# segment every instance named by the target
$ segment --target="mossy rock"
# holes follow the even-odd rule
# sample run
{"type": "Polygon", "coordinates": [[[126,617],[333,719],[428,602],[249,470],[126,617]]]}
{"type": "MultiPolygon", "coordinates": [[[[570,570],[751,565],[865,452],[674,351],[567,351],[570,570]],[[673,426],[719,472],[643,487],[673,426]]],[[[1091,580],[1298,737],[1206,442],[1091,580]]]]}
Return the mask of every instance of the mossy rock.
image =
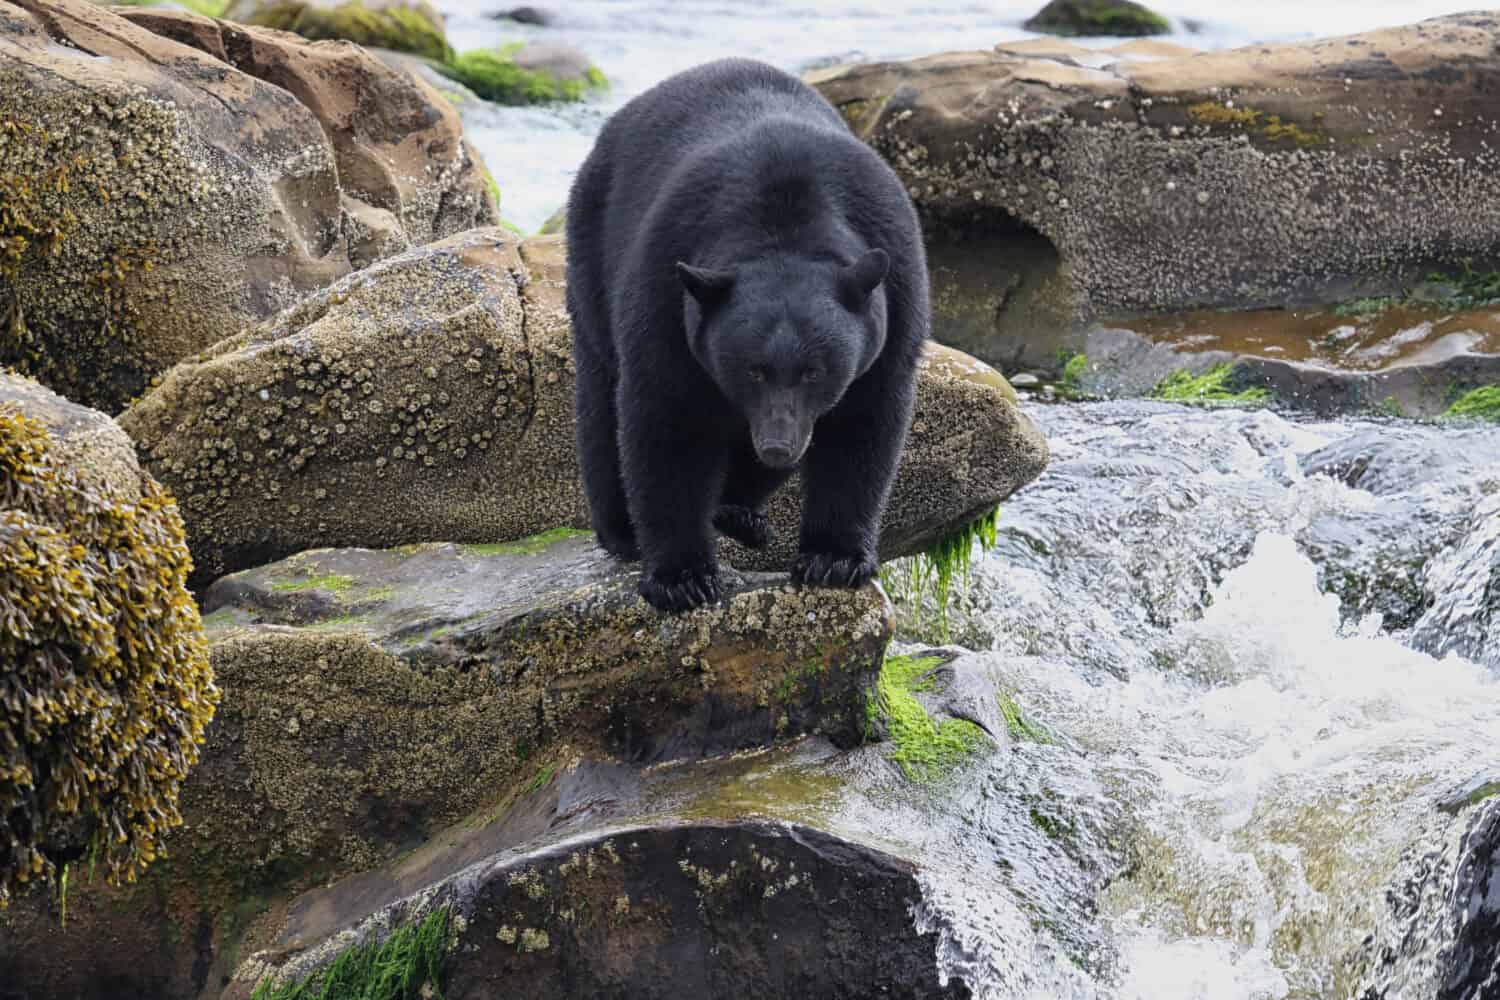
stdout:
{"type": "MultiPolygon", "coordinates": [[[[576,471],[571,329],[564,300],[565,248],[555,236],[518,241],[501,229],[476,230],[387,260],[326,290],[276,318],[177,366],[120,419],[151,470],[176,491],[185,513],[198,569],[195,584],[313,547],[384,547],[437,540],[476,544],[507,542],[559,526],[588,527],[587,508],[576,471]]],[[[1041,472],[1048,458],[1046,443],[997,372],[959,353],[932,344],[922,363],[913,424],[886,510],[879,553],[887,560],[922,552],[975,521],[1041,472]]],[[[755,552],[724,542],[725,559],[741,569],[783,571],[792,563],[801,514],[800,485],[792,482],[772,499],[768,511],[779,536],[768,549],[755,552]]]]}
{"type": "Polygon", "coordinates": [[[227,16],[244,23],[292,32],[310,40],[344,40],[369,48],[381,48],[418,55],[441,62],[451,58],[452,50],[447,41],[441,16],[427,3],[377,2],[365,3],[358,0],[332,5],[296,0],[272,0],[247,9],[243,2],[232,6],[227,16]]]}
{"type": "Polygon", "coordinates": [[[127,438],[102,415],[69,404],[39,386],[0,370],[0,663],[0,816],[5,817],[0,845],[0,909],[21,889],[65,879],[68,865],[94,867],[111,882],[132,881],[162,852],[168,832],[183,821],[178,809],[179,789],[194,764],[218,698],[197,608],[184,584],[191,564],[175,503],[155,481],[136,470],[127,438]]]}
{"type": "Polygon", "coordinates": [[[1144,6],[1127,0],[1053,0],[1045,8],[1024,23],[1025,30],[1064,36],[1117,36],[1134,37],[1167,34],[1172,30],[1167,19],[1144,6]]]}
{"type": "Polygon", "coordinates": [[[0,363],[25,371],[68,397],[114,413],[172,363],[290,305],[301,296],[392,252],[494,219],[494,210],[456,112],[429,89],[353,47],[314,46],[286,35],[167,10],[103,7],[80,0],[22,0],[4,7],[6,30],[0,33],[0,363]]]}
{"type": "Polygon", "coordinates": [[[607,80],[601,71],[575,50],[552,43],[534,43],[529,45],[515,44],[496,50],[471,50],[458,55],[440,67],[441,71],[487,100],[503,104],[520,105],[567,101],[581,101],[591,92],[607,88],[607,80]]]}

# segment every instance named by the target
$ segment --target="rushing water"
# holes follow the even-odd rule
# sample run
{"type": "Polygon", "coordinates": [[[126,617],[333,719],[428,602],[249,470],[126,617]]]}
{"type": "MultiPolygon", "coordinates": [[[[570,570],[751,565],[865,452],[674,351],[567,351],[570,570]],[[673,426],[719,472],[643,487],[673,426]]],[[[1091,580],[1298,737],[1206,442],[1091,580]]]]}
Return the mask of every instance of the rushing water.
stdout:
{"type": "MultiPolygon", "coordinates": [[[[536,4],[556,12],[556,24],[542,29],[489,16],[522,5],[516,0],[438,0],[452,44],[459,50],[493,47],[516,41],[555,41],[578,48],[600,67],[612,82],[609,92],[575,107],[507,108],[488,105],[464,109],[466,129],[502,188],[504,216],[530,232],[562,205],[569,182],[609,112],[670,74],[707,60],[735,55],[759,58],[794,72],[835,62],[908,58],[954,50],[986,48],[1000,42],[1033,36],[1019,25],[1045,3],[989,3],[976,0],[933,0],[905,6],[843,0],[558,0],[536,4]]],[[[1151,5],[1173,19],[1178,43],[1203,49],[1365,30],[1475,8],[1475,3],[1446,0],[1261,0],[1255,4],[1231,5],[1212,0],[1169,0],[1151,5]]],[[[1084,43],[1109,46],[1117,39],[1084,43]]]]}

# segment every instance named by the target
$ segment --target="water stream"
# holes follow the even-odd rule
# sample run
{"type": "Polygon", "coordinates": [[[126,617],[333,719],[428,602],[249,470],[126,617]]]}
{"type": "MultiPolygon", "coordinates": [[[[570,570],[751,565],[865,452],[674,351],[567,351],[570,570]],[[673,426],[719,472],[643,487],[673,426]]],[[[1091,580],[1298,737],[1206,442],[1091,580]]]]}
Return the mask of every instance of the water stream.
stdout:
{"type": "MultiPolygon", "coordinates": [[[[922,860],[929,894],[919,922],[941,932],[943,966],[989,1000],[1030,997],[1129,1000],[1343,1000],[1358,992],[1360,947],[1387,917],[1385,897],[1414,848],[1439,848],[1459,835],[1438,806],[1459,791],[1500,775],[1500,432],[1398,421],[1299,422],[1270,413],[1122,402],[1029,407],[1055,452],[1048,472],[1004,507],[999,546],[977,562],[959,634],[974,648],[960,664],[1011,696],[1050,737],[985,754],[951,781],[932,788],[900,781],[877,749],[836,756],[791,752],[721,793],[730,804],[797,800],[815,823],[922,860]]],[[[666,74],[718,55],[751,54],[794,70],[824,62],[911,56],[1014,39],[1034,6],[936,0],[905,11],[835,2],[711,3],[615,0],[558,4],[559,25],[539,30],[486,19],[496,0],[448,0],[449,35],[460,50],[532,36],[582,48],[615,82],[610,94],[575,108],[469,110],[466,123],[504,191],[504,214],[530,230],[561,204],[571,175],[608,112],[666,74]]],[[[1158,5],[1179,20],[1178,42],[1203,47],[1358,30],[1466,9],[1467,3],[1344,0],[1313,4],[1280,0],[1230,9],[1206,0],[1158,5]],[[1183,17],[1205,22],[1189,35],[1183,17]]]]}

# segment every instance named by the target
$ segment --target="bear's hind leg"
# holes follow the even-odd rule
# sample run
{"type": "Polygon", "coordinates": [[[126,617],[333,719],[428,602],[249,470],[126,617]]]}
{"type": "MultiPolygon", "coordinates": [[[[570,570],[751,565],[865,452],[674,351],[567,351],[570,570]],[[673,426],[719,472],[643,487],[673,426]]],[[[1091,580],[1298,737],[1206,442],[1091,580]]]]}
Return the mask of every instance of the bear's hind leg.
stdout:
{"type": "Polygon", "coordinates": [[[714,527],[724,535],[751,549],[764,548],[774,539],[774,532],[764,510],[766,501],[790,476],[792,470],[774,470],[760,464],[748,442],[742,442],[733,453],[722,497],[714,518],[714,527]]]}
{"type": "Polygon", "coordinates": [[[580,338],[574,341],[577,374],[575,431],[578,458],[593,529],[599,545],[613,556],[626,561],[637,561],[641,556],[630,517],[620,468],[614,376],[610,368],[580,338]]]}

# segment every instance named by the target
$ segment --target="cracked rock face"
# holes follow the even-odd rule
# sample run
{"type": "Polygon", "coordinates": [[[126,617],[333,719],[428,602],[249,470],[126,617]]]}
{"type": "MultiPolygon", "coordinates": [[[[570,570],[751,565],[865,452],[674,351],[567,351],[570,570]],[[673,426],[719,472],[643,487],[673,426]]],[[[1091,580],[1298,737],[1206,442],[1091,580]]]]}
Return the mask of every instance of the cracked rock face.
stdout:
{"type": "Polygon", "coordinates": [[[465,140],[456,114],[436,92],[351,45],[309,44],[289,35],[173,12],[149,10],[117,12],[80,0],[0,0],[0,198],[13,210],[0,225],[0,363],[18,367],[71,398],[112,411],[139,393],[153,374],[382,256],[496,219],[481,167],[465,140]]]}
{"type": "Polygon", "coordinates": [[[1352,37],[1184,56],[1144,44],[1099,54],[1050,39],[900,62],[832,68],[812,75],[817,87],[897,170],[935,232],[934,269],[942,271],[945,244],[964,254],[933,290],[940,320],[946,297],[975,300],[946,306],[967,318],[950,341],[991,359],[1006,339],[1113,315],[1189,308],[1275,306],[1382,293],[1434,268],[1493,258],[1500,235],[1500,217],[1473,207],[1500,202],[1500,118],[1494,114],[1494,93],[1500,85],[1500,16],[1467,13],[1352,37]]]}
{"type": "MultiPolygon", "coordinates": [[[[187,522],[200,585],[226,573],[315,547],[385,547],[418,542],[502,543],[560,526],[589,524],[574,457],[571,334],[563,298],[564,246],[554,237],[519,243],[502,230],[481,228],[387,259],[312,296],[294,308],[173,368],[154,390],[120,418],[152,472],[175,493],[187,522]]],[[[1042,471],[1047,445],[997,372],[961,354],[933,345],[923,366],[912,432],[887,512],[880,553],[886,558],[912,554],[984,513],[1042,471]]],[[[729,562],[742,568],[784,570],[791,563],[801,512],[795,482],[770,504],[780,540],[760,554],[725,547],[729,562]]]]}

